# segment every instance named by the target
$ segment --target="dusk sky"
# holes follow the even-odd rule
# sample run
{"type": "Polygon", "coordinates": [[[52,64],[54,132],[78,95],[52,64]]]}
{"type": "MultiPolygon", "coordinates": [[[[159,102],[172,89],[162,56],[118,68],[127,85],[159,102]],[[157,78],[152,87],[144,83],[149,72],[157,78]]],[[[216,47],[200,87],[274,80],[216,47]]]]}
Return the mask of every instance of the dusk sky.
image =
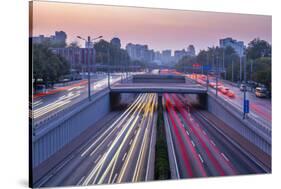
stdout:
{"type": "Polygon", "coordinates": [[[40,34],[47,36],[53,35],[55,31],[65,31],[67,34],[67,42],[77,41],[84,47],[84,42],[79,41],[75,36],[80,35],[86,38],[88,35],[96,37],[102,35],[105,40],[109,40],[114,37],[119,37],[123,48],[129,43],[147,44],[150,49],[159,50],[169,49],[174,50],[186,48],[190,44],[195,45],[196,53],[201,49],[205,49],[208,47],[218,45],[219,38],[231,37],[235,39],[244,41],[246,44],[253,39],[258,37],[271,43],[272,39],[272,27],[271,16],[252,15],[240,14],[203,12],[197,11],[190,11],[126,7],[94,5],[46,2],[40,2],[34,2],[33,23],[33,35],[36,36],[40,34]]]}

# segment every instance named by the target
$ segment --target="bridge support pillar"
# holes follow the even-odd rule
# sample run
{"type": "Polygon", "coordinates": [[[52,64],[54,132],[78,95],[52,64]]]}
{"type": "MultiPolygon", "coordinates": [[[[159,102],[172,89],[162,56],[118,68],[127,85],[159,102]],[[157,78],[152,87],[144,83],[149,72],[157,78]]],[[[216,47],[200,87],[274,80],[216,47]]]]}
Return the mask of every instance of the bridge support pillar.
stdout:
{"type": "Polygon", "coordinates": [[[197,97],[198,104],[199,104],[201,108],[206,109],[207,109],[208,104],[207,101],[208,100],[207,97],[208,97],[207,94],[198,94],[197,97]]]}
{"type": "Polygon", "coordinates": [[[120,103],[121,99],[121,94],[119,93],[110,93],[110,100],[111,110],[115,110],[113,109],[117,108],[120,103]]]}

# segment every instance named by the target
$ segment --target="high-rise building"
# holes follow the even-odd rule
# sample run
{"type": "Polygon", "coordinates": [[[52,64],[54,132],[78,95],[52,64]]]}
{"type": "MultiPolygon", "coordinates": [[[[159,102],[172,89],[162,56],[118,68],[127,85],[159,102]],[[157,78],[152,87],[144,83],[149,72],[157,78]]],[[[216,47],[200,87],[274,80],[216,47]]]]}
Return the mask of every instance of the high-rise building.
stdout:
{"type": "Polygon", "coordinates": [[[144,45],[128,43],[126,46],[126,51],[127,51],[129,55],[132,60],[136,60],[148,62],[152,62],[154,58],[154,51],[148,49],[148,45],[144,45]]]}
{"type": "Polygon", "coordinates": [[[187,54],[190,56],[195,56],[195,49],[194,44],[193,46],[192,44],[188,46],[187,50],[187,54]]]}
{"type": "Polygon", "coordinates": [[[69,63],[72,69],[80,70],[81,72],[81,68],[82,68],[88,65],[93,65],[95,62],[95,56],[96,52],[94,48],[82,48],[74,47],[71,47],[67,48],[51,48],[52,52],[65,58],[69,63]]]}
{"type": "Polygon", "coordinates": [[[110,43],[120,49],[121,47],[121,40],[119,38],[115,37],[111,39],[110,43]]]}
{"type": "Polygon", "coordinates": [[[175,50],[174,53],[174,57],[176,61],[179,61],[182,57],[187,56],[187,51],[186,53],[185,49],[181,49],[183,50],[175,50]]]}
{"type": "Polygon", "coordinates": [[[172,51],[169,49],[165,50],[162,51],[161,60],[162,63],[168,63],[172,61],[172,51]]]}
{"type": "Polygon", "coordinates": [[[227,38],[221,39],[219,40],[219,44],[221,48],[224,48],[229,46],[233,48],[238,55],[238,56],[242,57],[244,54],[245,50],[245,46],[243,41],[238,41],[229,37],[227,38]]]}
{"type": "Polygon", "coordinates": [[[62,46],[62,47],[66,45],[66,41],[67,35],[64,31],[57,31],[56,30],[55,35],[51,35],[50,37],[45,37],[44,35],[40,35],[38,36],[32,37],[33,43],[37,43],[50,42],[51,45],[57,45],[62,46]]]}

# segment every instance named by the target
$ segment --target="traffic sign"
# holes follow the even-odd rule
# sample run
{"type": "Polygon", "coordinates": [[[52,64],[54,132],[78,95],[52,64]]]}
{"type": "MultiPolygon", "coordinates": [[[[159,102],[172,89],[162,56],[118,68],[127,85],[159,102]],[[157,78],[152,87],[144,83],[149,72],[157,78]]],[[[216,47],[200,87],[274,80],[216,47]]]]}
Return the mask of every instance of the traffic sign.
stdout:
{"type": "Polygon", "coordinates": [[[209,65],[203,65],[203,70],[207,71],[211,69],[211,66],[209,65]]]}
{"type": "Polygon", "coordinates": [[[191,65],[194,67],[201,67],[201,64],[196,63],[191,65]]]}
{"type": "Polygon", "coordinates": [[[244,100],[244,113],[249,113],[249,100],[244,100]]]}

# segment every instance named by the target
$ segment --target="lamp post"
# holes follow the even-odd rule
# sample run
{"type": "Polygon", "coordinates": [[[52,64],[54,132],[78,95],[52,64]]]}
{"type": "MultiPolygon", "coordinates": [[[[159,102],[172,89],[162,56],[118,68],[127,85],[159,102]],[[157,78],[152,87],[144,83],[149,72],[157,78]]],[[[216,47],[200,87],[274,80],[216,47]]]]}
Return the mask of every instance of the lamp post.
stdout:
{"type": "MultiPolygon", "coordinates": [[[[208,78],[209,72],[208,74],[209,70],[208,68],[207,71],[206,75],[207,73],[207,78],[206,85],[207,91],[208,93],[209,81],[209,76],[208,78]]],[[[209,53],[207,53],[207,64],[209,67],[209,53]]]]}
{"type": "Polygon", "coordinates": [[[218,65],[219,61],[218,58],[218,54],[216,57],[216,98],[218,95],[218,65]]]}
{"type": "MultiPolygon", "coordinates": [[[[247,60],[245,55],[244,57],[244,85],[245,83],[244,87],[244,91],[243,89],[244,95],[243,94],[244,100],[243,102],[244,104],[244,107],[247,99],[246,98],[247,84],[246,86],[247,81],[246,74],[246,62],[247,60]]],[[[245,112],[245,106],[244,108],[243,115],[243,119],[247,118],[246,117],[246,113],[248,112],[245,112]]]]}
{"type": "MultiPolygon", "coordinates": [[[[87,40],[80,36],[77,36],[77,38],[78,38],[85,41],[86,42],[85,45],[85,49],[87,49],[88,53],[87,52],[88,58],[87,56],[88,62],[87,66],[88,74],[88,98],[90,102],[91,100],[91,87],[90,78],[91,80],[90,73],[90,60],[89,51],[91,47],[90,44],[93,43],[94,40],[102,38],[102,36],[97,37],[97,38],[92,39],[90,38],[92,37],[88,36],[87,40]]],[[[84,65],[86,62],[86,56],[84,59],[84,65]]],[[[94,49],[94,44],[92,48],[94,49]]],[[[93,61],[94,59],[96,57],[93,57],[93,61]]]]}

